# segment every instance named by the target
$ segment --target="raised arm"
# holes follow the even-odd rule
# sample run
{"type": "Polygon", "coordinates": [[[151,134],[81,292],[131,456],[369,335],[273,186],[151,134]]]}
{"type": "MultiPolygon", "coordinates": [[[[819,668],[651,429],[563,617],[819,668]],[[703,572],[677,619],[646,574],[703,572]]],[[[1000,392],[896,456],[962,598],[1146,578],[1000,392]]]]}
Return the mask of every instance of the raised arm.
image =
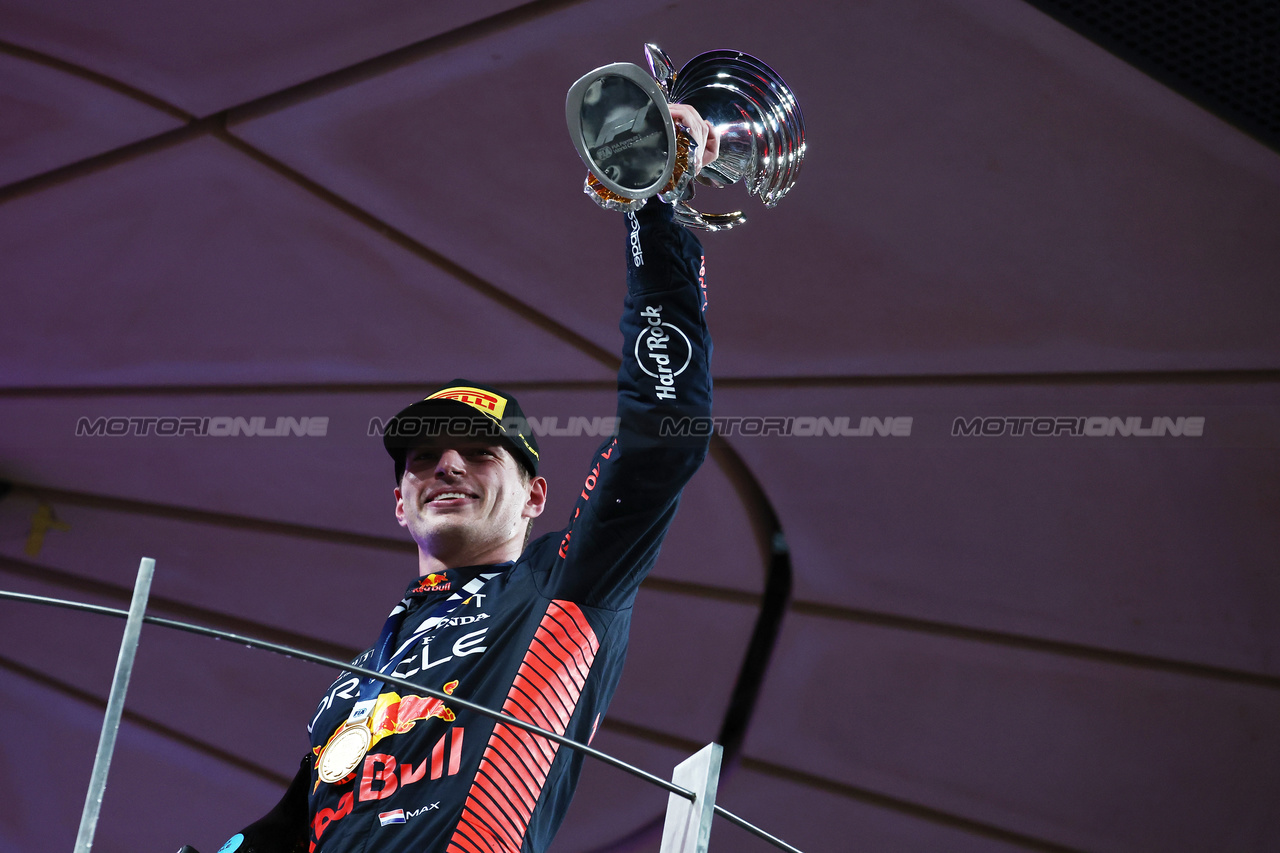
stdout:
{"type": "MultiPolygon", "coordinates": [[[[552,545],[558,552],[552,580],[562,595],[591,606],[618,609],[629,606],[642,579],[652,567],[684,487],[705,458],[709,442],[712,387],[709,367],[712,345],[705,321],[704,261],[701,244],[688,230],[672,221],[672,208],[654,199],[637,213],[624,217],[627,292],[620,326],[623,333],[622,363],[618,375],[618,435],[596,451],[578,495],[570,525],[552,545]]],[[[692,110],[672,108],[677,120],[692,128],[703,147],[705,163],[714,158],[715,144],[709,128],[692,110]]]]}

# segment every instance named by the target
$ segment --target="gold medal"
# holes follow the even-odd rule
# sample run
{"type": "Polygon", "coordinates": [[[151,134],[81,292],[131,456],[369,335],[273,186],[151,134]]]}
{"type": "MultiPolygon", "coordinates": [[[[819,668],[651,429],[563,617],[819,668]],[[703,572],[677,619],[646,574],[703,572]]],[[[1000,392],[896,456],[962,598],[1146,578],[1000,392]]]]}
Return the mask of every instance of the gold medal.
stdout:
{"type": "Polygon", "coordinates": [[[363,759],[371,744],[371,733],[366,723],[347,724],[334,735],[321,752],[317,764],[319,779],[325,783],[332,784],[341,780],[353,772],[363,759]]]}

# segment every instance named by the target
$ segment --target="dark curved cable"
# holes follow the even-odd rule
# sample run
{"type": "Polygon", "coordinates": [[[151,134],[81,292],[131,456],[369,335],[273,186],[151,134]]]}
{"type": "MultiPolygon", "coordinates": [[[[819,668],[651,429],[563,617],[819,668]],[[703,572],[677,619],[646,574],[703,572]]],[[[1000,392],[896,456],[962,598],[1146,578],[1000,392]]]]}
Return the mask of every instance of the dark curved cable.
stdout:
{"type": "Polygon", "coordinates": [[[747,492],[749,507],[763,533],[766,566],[765,583],[760,609],[717,739],[724,749],[722,775],[736,767],[747,732],[781,628],[782,621],[790,603],[792,588],[792,567],[790,550],[776,513],[758,481],[738,456],[726,443],[726,452],[722,452],[722,467],[736,475],[740,488],[747,492]]]}

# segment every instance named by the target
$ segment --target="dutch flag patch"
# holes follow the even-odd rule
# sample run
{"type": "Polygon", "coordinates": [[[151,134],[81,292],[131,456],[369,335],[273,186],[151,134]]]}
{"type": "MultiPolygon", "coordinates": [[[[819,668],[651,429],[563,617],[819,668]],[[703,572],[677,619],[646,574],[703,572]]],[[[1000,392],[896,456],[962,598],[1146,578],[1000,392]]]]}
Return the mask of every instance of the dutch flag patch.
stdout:
{"type": "Polygon", "coordinates": [[[378,814],[381,825],[385,826],[393,824],[402,824],[407,823],[403,809],[399,809],[378,814]]]}

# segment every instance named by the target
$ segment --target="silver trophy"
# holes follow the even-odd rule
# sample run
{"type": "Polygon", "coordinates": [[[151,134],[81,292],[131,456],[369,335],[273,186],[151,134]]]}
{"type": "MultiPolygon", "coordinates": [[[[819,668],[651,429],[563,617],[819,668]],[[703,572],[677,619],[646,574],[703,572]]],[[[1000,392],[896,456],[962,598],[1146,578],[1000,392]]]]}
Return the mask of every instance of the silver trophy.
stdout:
{"type": "Polygon", "coordinates": [[[673,123],[669,103],[687,103],[720,131],[719,158],[697,175],[697,183],[720,188],[743,180],[748,191],[771,208],[792,189],[806,152],[803,117],[795,96],[777,73],[757,59],[740,51],[718,50],[697,55],[677,72],[667,55],[655,45],[645,45],[649,73],[632,63],[616,63],[595,69],[572,84],[566,100],[566,118],[573,143],[590,172],[583,191],[606,210],[636,211],[653,195],[675,207],[675,218],[686,226],[715,231],[731,228],[746,221],[741,211],[725,214],[701,213],[689,205],[698,151],[691,135],[673,123]]]}

